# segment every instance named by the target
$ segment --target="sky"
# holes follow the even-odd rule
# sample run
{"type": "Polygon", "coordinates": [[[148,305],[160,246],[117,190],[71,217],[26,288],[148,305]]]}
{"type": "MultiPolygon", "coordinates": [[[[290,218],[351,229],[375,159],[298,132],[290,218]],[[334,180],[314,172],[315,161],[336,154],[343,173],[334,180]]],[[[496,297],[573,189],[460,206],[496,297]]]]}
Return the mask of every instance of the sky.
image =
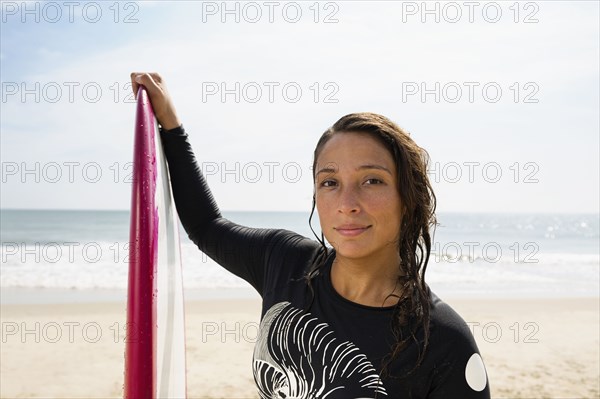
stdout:
{"type": "Polygon", "coordinates": [[[220,208],[226,211],[310,211],[312,193],[312,155],[319,136],[341,116],[365,110],[385,115],[402,127],[430,156],[430,175],[440,212],[496,212],[599,213],[599,90],[599,3],[595,1],[477,2],[368,2],[364,1],[308,2],[42,2],[2,1],[0,62],[1,98],[0,131],[1,180],[0,207],[4,209],[130,209],[135,108],[128,79],[131,71],[158,71],[165,80],[199,162],[220,208]]]}

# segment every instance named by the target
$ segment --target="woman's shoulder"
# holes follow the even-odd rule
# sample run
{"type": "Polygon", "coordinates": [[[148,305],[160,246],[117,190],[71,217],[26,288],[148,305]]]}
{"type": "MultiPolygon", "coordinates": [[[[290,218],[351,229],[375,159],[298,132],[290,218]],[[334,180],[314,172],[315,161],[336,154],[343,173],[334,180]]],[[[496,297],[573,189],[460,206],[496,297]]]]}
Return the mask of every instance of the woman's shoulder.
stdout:
{"type": "Polygon", "coordinates": [[[293,231],[284,229],[273,229],[268,244],[268,257],[267,262],[274,267],[278,268],[283,267],[287,269],[294,269],[302,273],[316,261],[325,250],[319,242],[293,231]]]}
{"type": "Polygon", "coordinates": [[[467,346],[472,347],[475,343],[472,333],[466,321],[448,304],[431,291],[430,296],[431,300],[430,315],[430,324],[432,339],[447,341],[452,340],[456,344],[462,343],[467,346]]]}
{"type": "Polygon", "coordinates": [[[279,250],[286,253],[297,254],[303,253],[310,254],[320,250],[321,246],[316,240],[309,238],[294,231],[283,229],[272,229],[272,235],[269,244],[272,250],[276,251],[279,250]]]}
{"type": "Polygon", "coordinates": [[[432,293],[431,298],[430,344],[429,349],[435,377],[431,395],[429,397],[442,398],[453,397],[485,399],[489,399],[490,395],[486,369],[479,351],[474,337],[468,325],[460,315],[448,304],[432,293]]]}

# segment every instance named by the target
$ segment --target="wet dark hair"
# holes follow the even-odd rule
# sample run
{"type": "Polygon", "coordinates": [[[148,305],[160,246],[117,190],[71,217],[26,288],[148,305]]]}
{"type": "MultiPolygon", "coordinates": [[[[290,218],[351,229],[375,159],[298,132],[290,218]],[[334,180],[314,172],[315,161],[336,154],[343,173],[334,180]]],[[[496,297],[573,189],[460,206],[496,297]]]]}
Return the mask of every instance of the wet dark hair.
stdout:
{"type": "MultiPolygon", "coordinates": [[[[432,239],[437,221],[435,216],[436,198],[427,174],[429,158],[427,151],[417,145],[407,132],[385,117],[374,113],[354,113],[342,117],[321,136],[314,151],[313,170],[313,183],[316,177],[317,160],[326,143],[336,134],[359,133],[366,134],[380,142],[389,152],[393,158],[397,172],[397,185],[404,211],[400,228],[398,249],[400,257],[398,285],[402,288],[402,296],[394,307],[391,326],[395,341],[393,348],[383,361],[381,377],[399,377],[389,375],[388,367],[409,344],[412,339],[418,346],[417,331],[423,327],[423,343],[414,367],[400,377],[406,377],[413,373],[422,363],[429,341],[430,305],[430,293],[425,281],[425,273],[430,256],[432,239]],[[430,226],[434,230],[430,236],[430,226]]],[[[323,233],[319,238],[312,228],[311,222],[317,202],[314,194],[309,224],[323,250],[304,277],[312,296],[308,309],[314,299],[314,292],[312,282],[329,258],[329,250],[325,244],[323,233]]]]}

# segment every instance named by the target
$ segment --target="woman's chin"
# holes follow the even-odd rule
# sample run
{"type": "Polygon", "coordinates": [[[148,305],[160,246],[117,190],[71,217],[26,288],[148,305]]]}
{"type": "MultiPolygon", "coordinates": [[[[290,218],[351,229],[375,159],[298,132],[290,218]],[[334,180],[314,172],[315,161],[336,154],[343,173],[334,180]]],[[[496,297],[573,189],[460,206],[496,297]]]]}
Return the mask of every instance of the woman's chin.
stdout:
{"type": "Polygon", "coordinates": [[[356,243],[348,242],[343,243],[331,243],[336,252],[336,258],[359,259],[367,257],[372,251],[371,251],[363,245],[356,243]]]}

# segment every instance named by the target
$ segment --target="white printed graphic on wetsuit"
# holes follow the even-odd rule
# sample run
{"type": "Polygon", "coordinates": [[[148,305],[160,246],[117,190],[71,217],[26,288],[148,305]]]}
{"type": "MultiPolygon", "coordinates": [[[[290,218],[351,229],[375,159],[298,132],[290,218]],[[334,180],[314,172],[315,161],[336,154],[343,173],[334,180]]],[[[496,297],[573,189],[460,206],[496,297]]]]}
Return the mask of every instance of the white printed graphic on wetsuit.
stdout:
{"type": "Polygon", "coordinates": [[[487,376],[484,364],[482,359],[480,355],[475,352],[470,358],[466,366],[465,373],[465,377],[468,384],[470,388],[478,392],[482,391],[486,387],[487,383],[487,376]]]}
{"type": "Polygon", "coordinates": [[[364,354],[352,343],[347,341],[343,342],[334,337],[333,331],[327,323],[319,323],[317,319],[292,306],[289,302],[281,302],[272,306],[265,315],[261,323],[257,341],[254,352],[253,369],[256,382],[262,398],[295,398],[299,399],[345,397],[344,394],[368,398],[387,393],[374,367],[364,354]]]}

